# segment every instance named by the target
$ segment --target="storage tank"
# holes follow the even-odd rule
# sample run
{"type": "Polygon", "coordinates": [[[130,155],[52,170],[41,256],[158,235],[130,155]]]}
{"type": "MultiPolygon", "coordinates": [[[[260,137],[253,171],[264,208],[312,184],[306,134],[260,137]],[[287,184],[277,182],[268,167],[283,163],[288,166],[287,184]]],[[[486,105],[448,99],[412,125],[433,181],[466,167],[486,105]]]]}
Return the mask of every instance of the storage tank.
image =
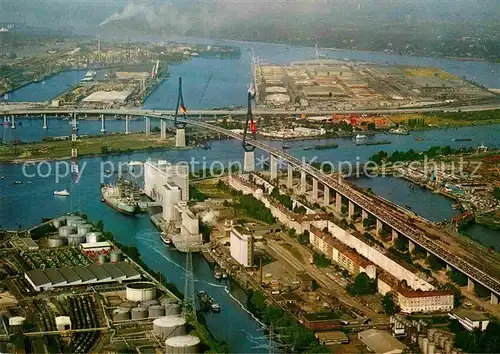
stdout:
{"type": "Polygon", "coordinates": [[[72,234],[75,234],[76,230],[76,228],[72,226],[61,226],[58,230],[59,236],[67,237],[72,234]]]}
{"type": "Polygon", "coordinates": [[[429,342],[428,338],[424,337],[422,341],[422,345],[421,349],[423,354],[428,354],[428,346],[429,342]]]}
{"type": "Polygon", "coordinates": [[[437,342],[439,347],[442,348],[444,348],[444,345],[446,341],[448,338],[449,337],[445,335],[441,335],[438,340],[437,342]]]}
{"type": "Polygon", "coordinates": [[[181,307],[179,304],[175,303],[164,304],[165,314],[166,316],[177,315],[179,315],[181,312],[181,307]]]}
{"type": "Polygon", "coordinates": [[[154,305],[158,305],[158,301],[156,299],[152,299],[154,300],[143,301],[139,306],[146,308],[147,308],[154,305]]]}
{"type": "Polygon", "coordinates": [[[429,341],[434,341],[434,336],[436,332],[436,329],[429,329],[427,332],[427,337],[429,341]]]}
{"type": "Polygon", "coordinates": [[[113,316],[113,321],[121,321],[130,320],[130,310],[129,308],[121,307],[114,311],[113,316]]]}
{"type": "Polygon", "coordinates": [[[52,220],[52,225],[56,228],[58,229],[66,224],[66,219],[62,217],[60,217],[52,220]]]}
{"type": "Polygon", "coordinates": [[[66,243],[66,238],[59,236],[52,236],[48,238],[48,247],[50,248],[54,248],[64,246],[66,243]]]}
{"type": "Polygon", "coordinates": [[[134,320],[146,319],[148,316],[148,311],[146,308],[140,307],[136,307],[131,309],[131,319],[134,320]]]}
{"type": "Polygon", "coordinates": [[[69,246],[73,246],[75,247],[80,245],[80,244],[85,242],[85,236],[83,235],[76,234],[72,234],[68,236],[68,244],[69,246]]]}
{"type": "Polygon", "coordinates": [[[165,316],[157,318],[153,322],[153,332],[157,335],[165,339],[172,337],[184,335],[186,334],[186,320],[179,316],[165,316]]]}
{"type": "Polygon", "coordinates": [[[418,338],[418,345],[421,350],[423,346],[423,340],[425,336],[423,335],[419,335],[418,338]]]}
{"type": "Polygon", "coordinates": [[[88,223],[85,223],[77,225],[77,233],[80,235],[85,235],[91,231],[93,227],[92,224],[88,223]]]}
{"type": "Polygon", "coordinates": [[[132,301],[146,301],[151,300],[156,298],[156,287],[154,283],[148,282],[138,282],[136,283],[128,284],[126,287],[126,299],[132,301]]]}
{"type": "Polygon", "coordinates": [[[106,263],[106,255],[104,253],[100,253],[98,256],[97,263],[102,264],[106,263]]]}
{"type": "Polygon", "coordinates": [[[435,344],[434,342],[430,342],[429,344],[428,342],[427,354],[435,354],[435,344]]]}
{"type": "Polygon", "coordinates": [[[90,232],[86,234],[86,242],[89,243],[96,243],[100,241],[102,237],[102,233],[100,232],[90,232]]]}
{"type": "Polygon", "coordinates": [[[121,257],[122,253],[120,250],[113,250],[110,254],[110,262],[112,263],[116,263],[121,261],[121,257]]]}
{"type": "Polygon", "coordinates": [[[160,305],[152,305],[148,307],[148,317],[151,318],[156,318],[164,316],[164,307],[160,305]]]}
{"type": "Polygon", "coordinates": [[[182,335],[184,336],[179,336],[168,338],[165,342],[165,350],[167,354],[194,354],[199,352],[200,339],[196,336],[190,335],[182,335]]]}
{"type": "Polygon", "coordinates": [[[66,221],[68,226],[72,226],[76,227],[77,225],[78,224],[74,222],[81,221],[84,223],[83,219],[80,217],[75,215],[71,215],[66,217],[66,221]]]}

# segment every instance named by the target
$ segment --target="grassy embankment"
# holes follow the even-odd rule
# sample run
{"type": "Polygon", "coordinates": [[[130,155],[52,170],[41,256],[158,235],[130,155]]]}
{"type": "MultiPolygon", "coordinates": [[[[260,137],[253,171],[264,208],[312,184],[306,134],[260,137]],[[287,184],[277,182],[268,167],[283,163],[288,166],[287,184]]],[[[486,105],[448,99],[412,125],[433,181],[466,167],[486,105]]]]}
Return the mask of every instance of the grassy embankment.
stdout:
{"type": "MultiPolygon", "coordinates": [[[[120,134],[112,134],[110,135],[90,137],[79,140],[77,144],[78,152],[79,156],[88,156],[113,153],[128,153],[140,150],[149,150],[166,148],[174,146],[173,140],[159,141],[159,134],[153,135],[148,137],[143,134],[132,134],[128,135],[120,134]]],[[[71,143],[68,139],[64,141],[50,141],[13,145],[0,145],[0,161],[26,160],[49,159],[62,159],[70,157],[71,149],[71,143]]]]}
{"type": "Polygon", "coordinates": [[[490,111],[466,112],[439,112],[416,114],[398,114],[390,115],[389,119],[395,123],[407,125],[413,130],[417,130],[430,129],[438,127],[442,128],[466,126],[494,124],[500,124],[500,110],[494,110],[490,111]]]}

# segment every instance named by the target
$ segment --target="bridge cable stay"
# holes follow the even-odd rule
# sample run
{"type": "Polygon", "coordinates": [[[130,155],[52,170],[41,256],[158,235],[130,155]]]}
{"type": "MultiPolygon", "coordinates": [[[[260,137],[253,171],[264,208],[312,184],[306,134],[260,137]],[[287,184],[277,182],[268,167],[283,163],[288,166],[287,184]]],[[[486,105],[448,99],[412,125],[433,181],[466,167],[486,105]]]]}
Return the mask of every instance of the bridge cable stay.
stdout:
{"type": "Polygon", "coordinates": [[[210,82],[210,81],[212,77],[212,73],[211,72],[208,78],[205,86],[203,90],[200,98],[199,103],[201,103],[202,99],[203,99],[210,82]]]}
{"type": "Polygon", "coordinates": [[[248,128],[250,125],[250,129],[254,140],[255,140],[256,132],[256,126],[253,117],[251,105],[252,105],[252,93],[248,92],[248,103],[246,122],[244,127],[244,131],[243,135],[242,144],[243,149],[247,152],[250,152],[255,150],[255,146],[251,145],[247,143],[248,128]]]}
{"type": "Polygon", "coordinates": [[[186,124],[187,123],[182,122],[178,122],[177,119],[179,113],[179,109],[181,110],[185,118],[187,110],[184,104],[184,101],[182,91],[182,77],[179,77],[179,81],[178,96],[177,102],[174,119],[174,126],[179,129],[181,129],[185,128],[186,124]]]}

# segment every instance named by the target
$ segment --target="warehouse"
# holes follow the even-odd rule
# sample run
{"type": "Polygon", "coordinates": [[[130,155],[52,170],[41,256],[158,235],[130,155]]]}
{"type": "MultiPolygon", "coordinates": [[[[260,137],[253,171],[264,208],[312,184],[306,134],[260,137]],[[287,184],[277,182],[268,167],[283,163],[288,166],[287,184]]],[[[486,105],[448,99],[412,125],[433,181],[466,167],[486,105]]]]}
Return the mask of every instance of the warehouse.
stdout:
{"type": "Polygon", "coordinates": [[[372,329],[371,329],[358,333],[358,337],[369,350],[377,354],[397,354],[402,353],[406,346],[398,340],[392,336],[389,332],[380,330],[372,329]]]}
{"type": "Polygon", "coordinates": [[[119,282],[131,280],[137,280],[141,278],[140,274],[133,266],[126,262],[121,262],[113,264],[109,263],[102,265],[92,264],[88,266],[82,266],[58,268],[48,268],[44,270],[37,269],[26,272],[25,275],[26,280],[31,284],[36,291],[49,290],[57,287],[89,284],[111,282],[119,282]]]}
{"type": "Polygon", "coordinates": [[[117,103],[124,104],[132,92],[125,90],[123,91],[98,91],[91,94],[81,101],[84,103],[95,103],[112,104],[117,103]]]}

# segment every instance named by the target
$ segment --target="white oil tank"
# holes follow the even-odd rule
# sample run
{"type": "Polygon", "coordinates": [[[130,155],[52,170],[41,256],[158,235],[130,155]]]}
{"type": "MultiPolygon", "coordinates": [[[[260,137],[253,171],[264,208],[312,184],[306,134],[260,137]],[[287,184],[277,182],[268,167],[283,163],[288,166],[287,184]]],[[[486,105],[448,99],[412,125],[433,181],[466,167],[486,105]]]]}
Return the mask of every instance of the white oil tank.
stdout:
{"type": "Polygon", "coordinates": [[[422,341],[422,345],[421,349],[423,354],[428,354],[428,346],[429,342],[428,338],[424,337],[422,341]]]}
{"type": "Polygon", "coordinates": [[[67,237],[72,234],[75,234],[76,230],[76,228],[72,226],[61,226],[58,230],[59,236],[67,237]]]}
{"type": "Polygon", "coordinates": [[[25,320],[25,317],[19,316],[9,317],[9,326],[22,326],[25,320]]]}
{"type": "Polygon", "coordinates": [[[130,308],[122,307],[121,307],[114,311],[113,316],[113,321],[121,321],[130,320],[130,308]]]}
{"type": "Polygon", "coordinates": [[[197,336],[189,335],[182,335],[184,336],[179,336],[168,338],[165,342],[165,352],[168,354],[194,354],[199,352],[200,340],[197,336]]]}
{"type": "Polygon", "coordinates": [[[48,247],[51,248],[61,247],[65,245],[66,243],[66,238],[59,236],[52,236],[48,238],[48,247]]]}
{"type": "Polygon", "coordinates": [[[98,264],[102,264],[106,263],[106,255],[104,253],[100,253],[98,256],[97,264],[98,262],[98,264]]]}
{"type": "Polygon", "coordinates": [[[158,318],[164,316],[164,307],[160,305],[152,305],[148,307],[148,317],[151,318],[158,318]]]}
{"type": "Polygon", "coordinates": [[[167,316],[174,315],[178,315],[180,314],[182,310],[180,305],[176,303],[169,303],[164,305],[165,311],[165,315],[167,316]]]}
{"type": "Polygon", "coordinates": [[[66,221],[68,226],[72,226],[76,227],[77,225],[76,221],[77,222],[81,222],[80,221],[84,223],[83,219],[81,217],[74,215],[69,215],[71,216],[66,216],[66,221]]]}
{"type": "Polygon", "coordinates": [[[141,301],[139,302],[151,300],[156,298],[156,287],[154,283],[148,282],[138,282],[136,283],[128,284],[126,287],[126,299],[132,301],[141,301]]]}
{"type": "Polygon", "coordinates": [[[141,302],[141,304],[139,306],[146,308],[147,308],[154,305],[158,305],[158,300],[154,299],[155,300],[150,300],[141,302]]]}
{"type": "Polygon", "coordinates": [[[86,234],[86,242],[89,243],[95,243],[100,242],[100,241],[102,237],[102,233],[100,232],[90,232],[86,234]]]}
{"type": "Polygon", "coordinates": [[[186,320],[179,316],[165,316],[157,318],[153,322],[153,332],[162,338],[167,339],[171,337],[180,336],[186,334],[186,320]]]}
{"type": "Polygon", "coordinates": [[[452,344],[451,340],[446,340],[444,344],[444,348],[443,348],[445,353],[447,354],[451,354],[452,349],[452,345],[450,344],[452,344]]]}
{"type": "Polygon", "coordinates": [[[429,344],[428,342],[427,354],[435,354],[435,344],[434,342],[430,342],[429,344]]]}
{"type": "Polygon", "coordinates": [[[93,227],[92,224],[88,223],[84,223],[82,224],[78,224],[77,227],[77,233],[80,235],[85,235],[91,231],[93,227]]]}
{"type": "Polygon", "coordinates": [[[116,263],[121,261],[122,252],[119,250],[113,250],[110,254],[110,262],[112,263],[116,263]]]}
{"type": "Polygon", "coordinates": [[[140,307],[136,307],[131,309],[131,319],[134,320],[146,319],[148,316],[148,311],[146,308],[140,307]]]}
{"type": "Polygon", "coordinates": [[[64,217],[60,217],[52,220],[52,225],[56,228],[58,229],[66,224],[66,219],[64,217]]]}
{"type": "Polygon", "coordinates": [[[83,235],[76,234],[72,234],[68,236],[68,245],[71,246],[76,247],[85,242],[85,236],[83,235]]]}

